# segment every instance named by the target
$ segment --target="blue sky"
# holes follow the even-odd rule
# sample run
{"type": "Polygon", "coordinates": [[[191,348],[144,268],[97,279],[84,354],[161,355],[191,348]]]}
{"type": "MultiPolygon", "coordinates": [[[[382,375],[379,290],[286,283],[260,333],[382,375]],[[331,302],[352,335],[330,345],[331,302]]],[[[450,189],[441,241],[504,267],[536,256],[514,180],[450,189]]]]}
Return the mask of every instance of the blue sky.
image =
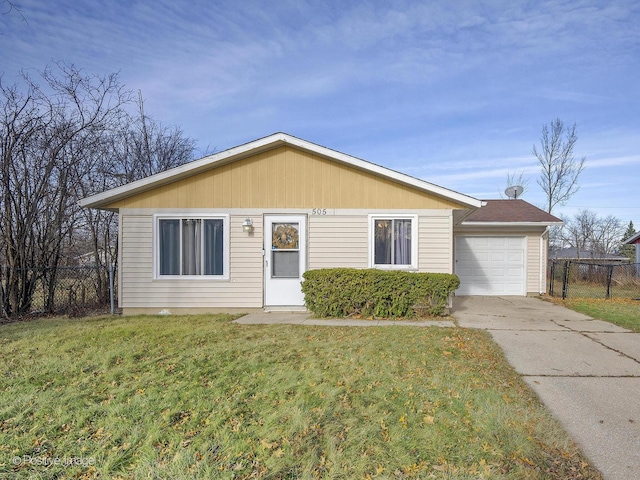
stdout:
{"type": "MultiPolygon", "coordinates": [[[[196,139],[201,150],[219,151],[275,132],[282,131],[478,198],[500,198],[508,173],[524,173],[530,184],[524,199],[541,206],[545,198],[536,183],[540,168],[530,150],[539,140],[542,126],[559,117],[569,126],[576,122],[578,135],[576,154],[588,158],[577,195],[553,213],[573,216],[579,209],[590,209],[602,216],[611,214],[640,228],[640,3],[635,0],[585,1],[351,1],[164,0],[116,1],[62,0],[13,0],[21,9],[0,15],[0,69],[4,83],[14,83],[21,68],[33,72],[61,60],[94,75],[118,72],[127,89],[142,91],[147,113],[196,139]]],[[[5,13],[9,4],[0,0],[5,13]]]]}

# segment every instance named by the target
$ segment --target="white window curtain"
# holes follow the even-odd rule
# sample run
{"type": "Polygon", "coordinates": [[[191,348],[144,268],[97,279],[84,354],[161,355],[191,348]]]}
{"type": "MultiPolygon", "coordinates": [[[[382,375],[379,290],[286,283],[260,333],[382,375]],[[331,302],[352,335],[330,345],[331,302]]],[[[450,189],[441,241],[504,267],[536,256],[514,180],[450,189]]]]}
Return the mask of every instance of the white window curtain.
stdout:
{"type": "Polygon", "coordinates": [[[201,246],[202,237],[201,228],[201,219],[182,219],[182,275],[201,275],[202,251],[201,246]]]}
{"type": "Polygon", "coordinates": [[[411,220],[398,220],[394,220],[394,249],[395,253],[394,264],[399,265],[411,265],[411,220]]]}

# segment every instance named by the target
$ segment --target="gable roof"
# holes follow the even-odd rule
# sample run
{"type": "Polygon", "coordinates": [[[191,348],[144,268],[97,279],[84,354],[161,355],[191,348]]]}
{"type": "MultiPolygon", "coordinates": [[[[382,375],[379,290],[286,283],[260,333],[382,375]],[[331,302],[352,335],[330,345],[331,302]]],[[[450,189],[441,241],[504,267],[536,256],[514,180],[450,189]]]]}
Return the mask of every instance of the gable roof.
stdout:
{"type": "Polygon", "coordinates": [[[276,133],[271,135],[203,158],[166,171],[80,200],[80,205],[84,207],[100,208],[122,199],[156,188],[259,153],[286,145],[307,151],[333,161],[403,184],[421,191],[439,196],[470,208],[477,208],[483,205],[482,201],[474,198],[399,172],[357,158],[298,138],[284,133],[276,133]]]}
{"type": "Polygon", "coordinates": [[[521,199],[504,199],[500,200],[485,200],[486,205],[481,208],[474,211],[464,220],[463,225],[468,226],[477,225],[488,226],[495,225],[542,226],[559,225],[564,224],[562,220],[521,199]]]}

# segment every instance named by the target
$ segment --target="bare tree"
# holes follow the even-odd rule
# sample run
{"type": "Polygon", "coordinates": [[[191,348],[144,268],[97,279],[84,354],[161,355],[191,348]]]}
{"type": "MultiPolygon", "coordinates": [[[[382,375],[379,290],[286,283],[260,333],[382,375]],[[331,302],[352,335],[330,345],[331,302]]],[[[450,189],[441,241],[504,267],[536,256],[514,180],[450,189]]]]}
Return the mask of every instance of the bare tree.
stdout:
{"type": "Polygon", "coordinates": [[[605,217],[598,219],[594,233],[592,244],[593,251],[601,255],[610,255],[617,254],[620,246],[620,239],[624,233],[624,227],[622,221],[618,218],[612,215],[609,215],[605,217]]]}
{"type": "MultiPolygon", "coordinates": [[[[91,155],[85,158],[83,180],[78,183],[78,199],[94,194],[179,166],[192,160],[196,141],[186,136],[176,127],[166,127],[145,113],[143,97],[139,94],[137,115],[122,120],[116,128],[106,132],[99,146],[91,150],[91,155]]],[[[84,237],[84,242],[78,242],[84,245],[85,251],[93,253],[93,264],[103,267],[117,264],[117,216],[114,212],[90,209],[82,209],[81,213],[84,237]]],[[[104,286],[99,284],[99,291],[106,292],[106,278],[103,278],[104,286]]]]}
{"type": "MultiPolygon", "coordinates": [[[[85,75],[74,67],[58,63],[58,69],[46,69],[40,76],[39,83],[23,72],[20,84],[7,86],[0,81],[0,302],[4,315],[24,313],[30,311],[38,281],[44,286],[44,307],[47,312],[52,310],[59,265],[68,257],[91,252],[96,266],[114,265],[117,257],[117,218],[116,213],[79,208],[78,199],[166,170],[192,160],[195,141],[185,136],[180,129],[166,127],[144,113],[143,98],[139,96],[137,113],[131,116],[125,109],[134,100],[118,81],[117,75],[102,77],[85,75]]],[[[98,276],[97,295],[102,298],[108,295],[106,269],[98,276]]]]}
{"type": "Polygon", "coordinates": [[[621,220],[616,217],[609,215],[603,218],[597,216],[595,212],[588,210],[582,210],[572,218],[564,218],[565,224],[561,229],[561,237],[565,245],[576,249],[578,258],[581,258],[586,252],[593,253],[599,256],[611,255],[616,253],[619,247],[620,239],[624,232],[624,230],[621,220]]]}
{"type": "Polygon", "coordinates": [[[129,126],[125,140],[127,148],[126,153],[120,160],[119,166],[122,173],[126,174],[125,180],[128,182],[144,178],[180,165],[192,160],[195,147],[195,141],[187,136],[177,127],[167,127],[146,114],[144,108],[144,99],[139,91],[137,105],[138,109],[137,116],[133,118],[129,126]]]}
{"type": "Polygon", "coordinates": [[[73,67],[58,63],[58,70],[47,69],[41,73],[43,89],[26,73],[22,73],[22,85],[5,86],[0,81],[0,156],[2,163],[0,170],[0,257],[4,266],[2,288],[3,310],[5,314],[29,312],[37,281],[44,281],[46,290],[45,309],[50,308],[59,264],[62,256],[65,239],[69,239],[76,225],[76,185],[79,180],[76,165],[78,158],[94,147],[102,132],[108,129],[121,118],[124,104],[129,100],[129,95],[119,83],[116,74],[105,77],[86,76],[73,67]]]}
{"type": "Polygon", "coordinates": [[[4,16],[14,12],[17,14],[21,17],[23,22],[27,23],[26,19],[23,14],[21,8],[14,2],[10,0],[2,0],[6,7],[6,10],[2,12],[4,16]]]}
{"type": "Polygon", "coordinates": [[[577,141],[576,124],[568,129],[559,118],[542,127],[540,150],[534,145],[532,151],[541,165],[541,174],[537,182],[546,194],[546,204],[547,212],[551,213],[553,208],[557,205],[563,205],[577,192],[579,187],[577,182],[580,174],[584,169],[586,157],[575,159],[574,149],[577,141]]]}
{"type": "Polygon", "coordinates": [[[561,228],[560,235],[565,246],[572,247],[576,249],[577,258],[581,258],[583,252],[591,249],[591,245],[597,222],[597,216],[594,212],[587,210],[582,210],[572,218],[563,218],[564,224],[561,228]]]}

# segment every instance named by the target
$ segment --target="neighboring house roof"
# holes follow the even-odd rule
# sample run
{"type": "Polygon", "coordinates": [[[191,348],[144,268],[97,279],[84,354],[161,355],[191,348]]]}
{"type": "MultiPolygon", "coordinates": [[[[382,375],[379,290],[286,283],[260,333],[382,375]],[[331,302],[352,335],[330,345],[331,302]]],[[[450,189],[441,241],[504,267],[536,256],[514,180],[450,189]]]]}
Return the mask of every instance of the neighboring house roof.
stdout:
{"type": "Polygon", "coordinates": [[[637,233],[624,242],[624,244],[640,244],[640,232],[637,232],[637,233]]]}
{"type": "Polygon", "coordinates": [[[560,225],[563,224],[562,220],[521,199],[504,199],[500,200],[483,200],[487,204],[481,208],[474,211],[464,220],[463,225],[468,226],[478,225],[485,226],[497,225],[540,226],[560,225]]]}
{"type": "Polygon", "coordinates": [[[117,201],[203,172],[224,165],[270,150],[287,145],[294,148],[301,149],[330,160],[412,187],[421,191],[439,196],[468,208],[478,208],[483,205],[482,201],[474,198],[425,181],[354,157],[298,138],[284,133],[275,134],[217,153],[158,174],[80,200],[80,206],[98,208],[105,207],[117,201]]]}
{"type": "Polygon", "coordinates": [[[629,262],[629,258],[622,256],[608,254],[604,254],[587,250],[578,249],[574,247],[569,247],[567,248],[550,250],[549,255],[549,259],[560,259],[583,260],[596,260],[622,262],[629,262]]]}

